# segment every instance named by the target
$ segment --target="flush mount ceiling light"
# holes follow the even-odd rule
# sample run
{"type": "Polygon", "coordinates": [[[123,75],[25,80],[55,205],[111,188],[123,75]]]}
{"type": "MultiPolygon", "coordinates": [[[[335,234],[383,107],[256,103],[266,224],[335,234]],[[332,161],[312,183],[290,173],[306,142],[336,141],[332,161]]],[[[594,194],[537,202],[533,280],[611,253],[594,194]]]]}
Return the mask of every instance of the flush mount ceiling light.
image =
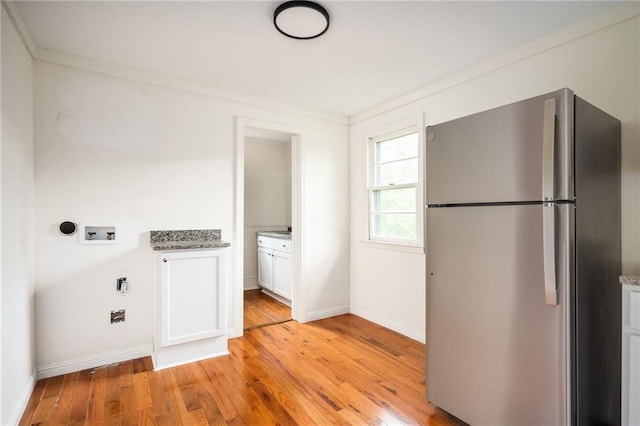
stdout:
{"type": "Polygon", "coordinates": [[[276,29],[285,36],[296,39],[312,39],[320,36],[326,32],[329,27],[329,15],[326,9],[313,1],[294,0],[283,3],[276,8],[273,19],[276,29]]]}

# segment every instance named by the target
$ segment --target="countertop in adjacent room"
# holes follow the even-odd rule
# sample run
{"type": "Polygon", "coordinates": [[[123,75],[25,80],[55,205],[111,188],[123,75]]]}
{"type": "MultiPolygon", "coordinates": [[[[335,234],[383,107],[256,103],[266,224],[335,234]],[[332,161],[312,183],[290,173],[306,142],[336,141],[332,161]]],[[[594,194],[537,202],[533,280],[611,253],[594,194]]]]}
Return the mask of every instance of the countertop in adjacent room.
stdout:
{"type": "Polygon", "coordinates": [[[622,275],[619,280],[621,284],[625,285],[640,286],[640,275],[622,275]]]}
{"type": "Polygon", "coordinates": [[[292,239],[291,234],[291,232],[287,231],[260,231],[256,233],[259,236],[281,239],[286,240],[290,240],[292,239]]]}

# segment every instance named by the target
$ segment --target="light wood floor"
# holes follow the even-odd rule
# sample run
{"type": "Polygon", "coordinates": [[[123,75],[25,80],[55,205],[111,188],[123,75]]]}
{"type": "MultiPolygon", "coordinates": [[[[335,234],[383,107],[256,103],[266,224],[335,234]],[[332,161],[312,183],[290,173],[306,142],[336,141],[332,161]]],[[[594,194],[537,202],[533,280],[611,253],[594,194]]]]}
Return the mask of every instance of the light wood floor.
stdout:
{"type": "Polygon", "coordinates": [[[266,295],[259,289],[249,290],[244,291],[244,328],[247,330],[266,325],[282,322],[291,319],[291,308],[266,295]]]}
{"type": "Polygon", "coordinates": [[[457,425],[455,419],[431,408],[425,400],[425,346],[419,343],[353,315],[344,315],[306,324],[293,321],[247,331],[244,337],[229,340],[229,355],[153,372],[149,358],[136,360],[38,381],[20,425],[45,424],[234,425],[386,424],[457,425]]]}

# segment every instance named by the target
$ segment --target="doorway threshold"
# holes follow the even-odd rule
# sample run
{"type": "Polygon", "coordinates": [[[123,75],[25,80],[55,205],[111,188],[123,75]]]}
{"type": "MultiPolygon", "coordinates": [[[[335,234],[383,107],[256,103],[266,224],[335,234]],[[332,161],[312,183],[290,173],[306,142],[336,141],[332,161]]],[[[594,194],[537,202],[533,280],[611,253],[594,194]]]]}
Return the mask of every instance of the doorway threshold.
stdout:
{"type": "Polygon", "coordinates": [[[288,322],[293,321],[292,317],[287,319],[269,322],[247,327],[243,330],[246,331],[244,332],[268,326],[275,325],[288,322]]]}

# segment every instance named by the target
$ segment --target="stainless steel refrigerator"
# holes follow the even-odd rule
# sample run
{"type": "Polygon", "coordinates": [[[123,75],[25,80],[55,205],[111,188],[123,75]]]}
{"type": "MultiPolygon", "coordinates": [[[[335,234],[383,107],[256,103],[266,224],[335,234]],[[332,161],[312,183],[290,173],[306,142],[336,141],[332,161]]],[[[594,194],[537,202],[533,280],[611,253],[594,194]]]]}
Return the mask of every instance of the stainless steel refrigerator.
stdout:
{"type": "Polygon", "coordinates": [[[569,88],[426,128],[425,148],[427,291],[427,400],[469,424],[503,425],[620,424],[621,294],[618,279],[621,270],[620,177],[620,121],[576,96],[569,88]]]}

